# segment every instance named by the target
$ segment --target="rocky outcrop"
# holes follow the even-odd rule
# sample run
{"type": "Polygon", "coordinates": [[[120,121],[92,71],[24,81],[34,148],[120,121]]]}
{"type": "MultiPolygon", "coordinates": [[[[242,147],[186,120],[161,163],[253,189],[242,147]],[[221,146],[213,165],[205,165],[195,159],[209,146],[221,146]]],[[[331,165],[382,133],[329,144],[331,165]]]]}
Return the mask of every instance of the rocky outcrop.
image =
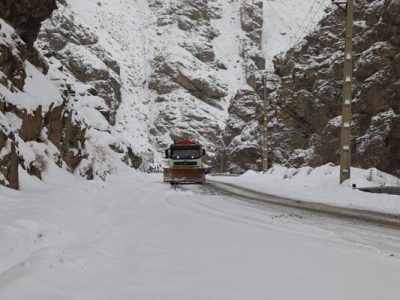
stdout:
{"type": "Polygon", "coordinates": [[[37,44],[46,57],[55,59],[59,61],[63,72],[69,72],[80,82],[84,83],[90,93],[103,99],[108,107],[107,112],[103,112],[108,121],[111,125],[115,124],[116,113],[121,101],[121,81],[119,77],[120,73],[120,66],[104,48],[99,45],[99,38],[87,28],[75,21],[74,17],[63,4],[59,3],[59,9],[55,11],[51,19],[45,25],[40,33],[39,40],[37,44]]]}
{"type": "Polygon", "coordinates": [[[0,3],[0,17],[7,21],[11,26],[15,28],[17,33],[29,47],[35,42],[40,29],[41,22],[47,19],[56,8],[56,0],[2,0],[0,3]]]}
{"type": "Polygon", "coordinates": [[[245,73],[247,82],[253,89],[257,89],[257,86],[260,82],[260,71],[265,70],[265,59],[262,50],[263,17],[263,2],[258,0],[248,0],[243,2],[243,5],[241,11],[241,27],[246,33],[242,42],[243,46],[242,55],[245,60],[245,73]]]}
{"type": "Polygon", "coordinates": [[[96,176],[103,178],[116,166],[109,166],[109,160],[118,158],[129,166],[137,168],[141,163],[140,158],[134,153],[131,145],[115,135],[112,126],[115,122],[115,115],[121,99],[120,69],[118,64],[98,43],[98,38],[88,30],[75,23],[71,15],[63,14],[63,4],[40,33],[42,41],[36,45],[40,46],[41,53],[34,46],[34,42],[39,32],[41,22],[50,15],[55,6],[54,1],[3,1],[0,5],[2,15],[15,29],[0,18],[0,183],[13,188],[19,188],[19,176],[18,172],[20,165],[29,174],[40,178],[50,159],[61,167],[90,179],[96,176]],[[49,71],[48,77],[43,75],[49,71]]]}
{"type": "Polygon", "coordinates": [[[174,139],[189,138],[194,138],[207,145],[220,143],[219,133],[220,128],[214,114],[224,109],[228,92],[227,84],[217,75],[218,61],[214,49],[213,41],[219,34],[212,25],[212,21],[221,17],[211,8],[213,4],[208,1],[198,0],[194,1],[178,0],[175,5],[170,5],[157,1],[151,1],[149,5],[158,18],[155,25],[157,33],[167,45],[156,52],[152,64],[153,71],[149,81],[148,87],[156,92],[155,106],[157,115],[152,125],[150,138],[157,148],[163,148],[170,144],[174,139]],[[169,36],[172,32],[176,32],[177,37],[169,36]]]}
{"type": "MultiPolygon", "coordinates": [[[[269,95],[272,102],[270,117],[275,116],[277,121],[270,124],[274,161],[292,166],[319,165],[329,162],[339,163],[339,144],[342,77],[344,35],[344,16],[342,10],[335,10],[322,20],[318,30],[307,36],[305,42],[289,51],[286,55],[276,58],[274,62],[276,74],[279,82],[275,79],[269,95]]],[[[396,175],[400,175],[400,164],[398,132],[400,119],[399,110],[400,88],[399,90],[400,32],[399,14],[400,9],[399,0],[387,0],[383,1],[357,1],[355,14],[354,63],[353,120],[352,124],[353,142],[353,165],[365,168],[374,167],[396,175]]]]}
{"type": "Polygon", "coordinates": [[[151,1],[150,6],[157,18],[156,33],[163,40],[156,51],[152,64],[152,71],[148,87],[157,93],[155,100],[156,115],[150,133],[152,142],[159,148],[164,148],[175,139],[190,138],[199,140],[208,150],[211,157],[222,151],[231,151],[235,146],[231,141],[235,138],[234,134],[242,135],[236,130],[232,130],[235,118],[241,116],[229,115],[228,109],[236,112],[235,108],[242,94],[252,93],[254,101],[259,102],[258,96],[254,93],[261,81],[260,71],[264,69],[265,63],[261,49],[263,17],[262,1],[247,0],[239,3],[223,1],[197,1],[178,0],[168,5],[160,1],[151,1]],[[226,14],[227,9],[231,14],[226,14]]]}
{"type": "Polygon", "coordinates": [[[122,99],[122,80],[120,63],[104,48],[105,40],[100,40],[96,30],[85,26],[81,23],[73,12],[70,5],[63,1],[59,1],[57,10],[53,13],[52,17],[43,24],[36,45],[44,55],[50,66],[49,75],[63,94],[64,103],[63,108],[55,107],[52,113],[47,115],[46,120],[52,124],[47,134],[51,142],[57,146],[63,162],[69,170],[89,179],[96,177],[104,178],[118,167],[115,166],[121,161],[133,168],[138,168],[142,162],[139,156],[134,152],[135,148],[115,130],[116,118],[122,99]]]}
{"type": "Polygon", "coordinates": [[[263,2],[254,0],[243,1],[240,13],[240,26],[244,33],[241,39],[241,57],[243,58],[245,79],[248,86],[238,90],[230,100],[226,125],[222,133],[223,144],[218,150],[215,163],[220,172],[224,172],[228,171],[236,173],[241,173],[248,169],[259,170],[261,161],[261,140],[260,138],[262,121],[261,112],[262,102],[260,97],[262,90],[262,74],[265,68],[265,59],[262,50],[263,14],[263,2]]]}
{"type": "Polygon", "coordinates": [[[228,110],[229,116],[223,135],[224,148],[219,150],[216,163],[221,172],[231,171],[229,172],[239,173],[249,169],[258,170],[260,166],[260,125],[262,121],[261,114],[261,101],[259,96],[254,91],[248,90],[242,90],[237,93],[230,103],[228,110]],[[223,160],[223,164],[219,163],[223,160]]]}
{"type": "Polygon", "coordinates": [[[38,140],[40,136],[40,132],[43,127],[42,107],[38,106],[34,111],[22,107],[18,101],[19,94],[24,94],[26,81],[33,76],[27,71],[26,62],[27,58],[34,58],[36,63],[42,66],[46,71],[47,65],[33,48],[33,44],[39,30],[41,22],[49,16],[55,7],[55,1],[1,1],[0,6],[0,115],[1,122],[0,137],[0,182],[12,188],[19,188],[18,165],[23,165],[29,172],[33,170],[34,165],[32,161],[26,162],[19,150],[19,145],[25,141],[38,140]],[[5,22],[6,21],[14,26],[16,31],[5,22]]]}
{"type": "Polygon", "coordinates": [[[15,29],[17,34],[25,43],[27,50],[25,54],[30,62],[41,69],[46,74],[48,67],[43,57],[33,46],[33,45],[36,40],[40,30],[41,23],[49,17],[56,8],[56,0],[5,0],[0,2],[0,17],[10,24],[15,29]]]}
{"type": "MultiPolygon", "coordinates": [[[[15,189],[19,189],[19,179],[18,174],[19,158],[16,149],[15,140],[14,135],[10,132],[9,128],[5,128],[4,122],[0,129],[0,147],[1,151],[0,162],[0,183],[15,189]]],[[[2,113],[1,116],[5,116],[2,113]]]]}

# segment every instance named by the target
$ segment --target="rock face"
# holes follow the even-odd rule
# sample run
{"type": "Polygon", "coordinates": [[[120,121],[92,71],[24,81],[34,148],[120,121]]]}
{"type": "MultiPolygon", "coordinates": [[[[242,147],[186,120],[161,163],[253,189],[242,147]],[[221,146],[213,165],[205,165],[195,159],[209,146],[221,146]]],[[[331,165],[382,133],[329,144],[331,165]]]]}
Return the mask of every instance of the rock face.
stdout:
{"type": "Polygon", "coordinates": [[[40,33],[42,37],[40,45],[40,53],[33,45],[39,33],[41,22],[48,18],[55,7],[55,1],[42,1],[4,1],[0,3],[1,15],[9,24],[0,18],[0,179],[0,183],[13,188],[19,188],[19,165],[30,174],[40,178],[47,164],[51,161],[64,168],[90,179],[96,176],[103,178],[115,168],[119,160],[136,169],[141,164],[141,160],[133,151],[131,145],[116,134],[111,126],[115,123],[115,114],[121,99],[121,88],[119,76],[119,66],[104,49],[97,45],[97,37],[74,23],[71,16],[62,12],[62,5],[52,17],[52,29],[46,26],[40,33]],[[48,76],[42,74],[49,72],[48,76]]]}
{"type": "Polygon", "coordinates": [[[36,40],[40,30],[41,22],[47,19],[56,8],[56,0],[5,0],[0,2],[0,18],[4,19],[9,24],[15,29],[18,36],[25,42],[27,50],[26,54],[29,61],[40,68],[45,72],[47,72],[47,65],[39,53],[33,46],[33,45],[36,40]]]}
{"type": "Polygon", "coordinates": [[[56,8],[56,0],[2,0],[0,3],[0,17],[7,21],[11,26],[15,28],[17,33],[29,47],[32,46],[36,39],[40,29],[41,22],[47,19],[56,8]]]}
{"type": "MultiPolygon", "coordinates": [[[[61,124],[55,123],[55,131],[49,133],[52,137],[51,141],[58,146],[63,158],[70,170],[90,179],[97,176],[103,178],[114,170],[119,160],[132,167],[137,168],[141,165],[142,161],[133,150],[134,146],[123,138],[115,129],[116,117],[122,98],[122,84],[120,63],[103,46],[95,30],[85,26],[76,19],[68,3],[63,1],[58,1],[58,8],[43,25],[36,45],[44,55],[50,66],[49,77],[57,83],[57,87],[62,91],[65,102],[65,109],[61,112],[64,116],[64,120],[61,124]],[[62,127],[61,138],[57,136],[60,126],[62,127]],[[117,161],[112,161],[117,157],[117,161]]],[[[60,111],[56,112],[51,119],[55,121],[60,111]]]]}
{"type": "MultiPolygon", "coordinates": [[[[99,5],[88,4],[88,11],[82,11],[87,6],[79,8],[63,2],[58,4],[59,8],[43,26],[36,44],[45,55],[50,66],[49,74],[64,92],[66,105],[77,113],[76,121],[87,123],[93,121],[81,114],[81,105],[86,109],[88,100],[82,100],[82,97],[96,98],[95,112],[106,118],[107,123],[94,122],[90,125],[91,131],[110,131],[113,138],[120,135],[126,136],[131,144],[141,146],[141,155],[148,161],[161,161],[160,153],[174,140],[185,138],[196,139],[208,149],[211,163],[216,163],[215,156],[227,152],[232,153],[240,145],[239,141],[246,139],[246,146],[242,149],[248,158],[237,163],[229,162],[227,167],[236,169],[257,168],[258,137],[256,133],[258,125],[258,113],[260,101],[257,91],[261,82],[261,73],[265,65],[261,46],[263,18],[263,1],[248,0],[239,2],[227,0],[207,1],[189,1],[185,0],[163,1],[151,0],[140,6],[140,13],[135,10],[136,4],[103,2],[99,5]],[[235,119],[247,120],[250,113],[256,119],[247,125],[247,132],[239,132],[235,119]],[[104,45],[113,45],[110,53],[105,49],[104,45]],[[245,104],[251,105],[254,109],[246,109],[245,104]],[[88,20],[87,12],[94,18],[88,20]],[[239,99],[243,94],[247,99],[239,99]]],[[[133,148],[117,137],[110,147],[118,152],[123,144],[125,158],[129,158],[133,148]]],[[[79,173],[87,174],[84,167],[79,163],[79,173]]],[[[127,159],[137,165],[138,158],[127,159]]],[[[78,155],[91,155],[90,151],[78,155]]],[[[244,157],[234,153],[234,157],[244,157]]]]}
{"type": "Polygon", "coordinates": [[[176,139],[187,138],[195,138],[204,144],[220,143],[219,137],[220,127],[217,115],[223,111],[228,93],[227,83],[221,79],[218,73],[218,60],[216,56],[213,43],[218,34],[212,22],[220,17],[217,11],[213,11],[211,1],[195,0],[197,1],[178,0],[175,5],[167,6],[160,1],[151,1],[150,8],[156,13],[157,19],[155,24],[157,32],[161,39],[166,39],[166,45],[155,53],[152,65],[153,70],[148,87],[156,92],[156,116],[150,132],[152,136],[150,137],[159,148],[164,148],[176,139]],[[177,25],[177,39],[169,35],[171,31],[177,25]]]}
{"type": "MultiPolygon", "coordinates": [[[[261,71],[266,67],[261,47],[263,18],[263,1],[248,0],[239,2],[225,0],[211,1],[198,0],[194,1],[179,0],[169,7],[160,1],[152,1],[151,9],[158,15],[156,34],[170,43],[162,47],[155,54],[152,66],[153,70],[148,87],[156,92],[155,104],[156,114],[150,133],[152,142],[160,150],[176,139],[191,138],[199,140],[209,151],[212,164],[219,164],[221,157],[231,153],[240,145],[239,141],[245,139],[250,133],[241,131],[241,126],[252,116],[257,119],[247,124],[246,130],[253,133],[258,119],[255,115],[261,100],[256,92],[261,82],[261,71]]],[[[225,168],[256,168],[256,159],[253,154],[246,159],[240,159],[234,164],[230,161],[225,162],[225,168]]],[[[246,141],[245,151],[255,152],[257,136],[255,133],[250,140],[246,141]]],[[[239,153],[235,157],[242,157],[239,153]]]]}
{"type": "MultiPolygon", "coordinates": [[[[303,43],[291,50],[285,55],[274,59],[275,74],[270,77],[270,90],[269,97],[272,102],[269,114],[271,122],[269,126],[272,132],[271,141],[272,155],[275,162],[283,163],[289,166],[320,165],[328,162],[339,163],[339,139],[341,119],[341,93],[343,77],[344,15],[341,10],[335,10],[327,15],[321,22],[318,30],[309,35],[303,43]]],[[[400,176],[399,128],[400,120],[399,110],[400,96],[400,24],[399,20],[400,4],[399,0],[386,0],[384,1],[357,1],[355,14],[354,63],[353,117],[352,128],[353,139],[352,144],[353,153],[352,164],[363,168],[376,167],[382,170],[400,176]]]]}
{"type": "MultiPolygon", "coordinates": [[[[145,168],[148,163],[161,164],[163,151],[173,140],[185,138],[196,139],[209,150],[209,162],[222,171],[242,172],[248,169],[258,170],[261,166],[262,76],[266,64],[263,51],[264,6],[262,0],[182,0],[116,1],[108,0],[83,2],[59,0],[55,11],[55,1],[46,0],[18,1],[3,0],[0,5],[0,182],[18,188],[18,170],[20,166],[30,174],[40,178],[48,163],[53,162],[70,171],[88,178],[108,176],[121,161],[129,166],[145,168]]],[[[339,10],[331,10],[321,22],[318,29],[285,55],[274,58],[275,73],[269,74],[267,85],[270,100],[269,117],[271,160],[290,166],[317,165],[338,161],[343,55],[344,14],[339,10]]],[[[399,117],[400,71],[399,0],[363,0],[356,3],[355,23],[353,125],[353,165],[369,168],[373,166],[398,175],[400,171],[400,130],[399,117]]]]}
{"type": "Polygon", "coordinates": [[[260,96],[261,92],[262,77],[262,73],[265,68],[265,59],[262,50],[263,14],[263,1],[244,1],[240,11],[240,26],[244,33],[242,40],[242,50],[241,54],[244,59],[244,71],[247,87],[238,90],[229,103],[228,112],[229,115],[224,129],[222,133],[223,143],[217,154],[215,164],[221,173],[228,171],[238,173],[248,169],[257,170],[260,168],[261,160],[261,150],[260,127],[262,123],[261,109],[262,103],[260,96]]]}
{"type": "Polygon", "coordinates": [[[121,101],[120,67],[110,54],[98,44],[99,38],[88,29],[75,21],[71,13],[60,3],[59,8],[45,25],[40,34],[38,46],[47,57],[57,59],[62,67],[67,69],[78,81],[88,85],[89,92],[104,99],[108,109],[104,114],[111,125],[115,125],[115,115],[121,101]]]}
{"type": "Polygon", "coordinates": [[[229,117],[223,135],[223,140],[225,147],[218,152],[215,164],[220,172],[224,172],[228,171],[236,173],[240,173],[247,169],[258,170],[261,162],[260,157],[260,125],[262,121],[261,114],[261,102],[260,98],[254,91],[246,90],[242,90],[237,93],[230,103],[228,111],[229,117]]]}
{"type": "Polygon", "coordinates": [[[22,108],[16,100],[20,96],[24,100],[24,90],[27,83],[29,84],[36,74],[32,73],[32,69],[26,66],[26,61],[29,57],[34,58],[35,62],[46,69],[47,65],[38,53],[33,48],[33,43],[39,30],[41,22],[50,15],[55,6],[55,1],[1,1],[0,6],[0,115],[1,122],[0,143],[1,154],[0,161],[0,182],[10,187],[19,188],[18,167],[20,163],[29,172],[33,174],[37,165],[33,159],[27,159],[19,150],[20,145],[26,141],[39,140],[41,131],[46,125],[43,121],[43,116],[46,112],[42,112],[42,106],[37,105],[35,110],[22,108]],[[13,25],[16,31],[7,24],[4,20],[13,25]]]}

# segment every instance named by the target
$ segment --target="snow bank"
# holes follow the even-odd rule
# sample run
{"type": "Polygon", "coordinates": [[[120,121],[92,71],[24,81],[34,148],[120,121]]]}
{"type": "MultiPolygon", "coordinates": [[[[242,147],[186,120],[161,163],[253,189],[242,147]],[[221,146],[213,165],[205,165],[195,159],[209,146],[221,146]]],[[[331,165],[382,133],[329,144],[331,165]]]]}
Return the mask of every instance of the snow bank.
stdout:
{"type": "Polygon", "coordinates": [[[305,201],[326,203],[339,206],[371,210],[390,213],[400,213],[400,196],[385,194],[373,194],[359,191],[352,188],[354,183],[358,188],[365,187],[370,187],[391,186],[400,187],[400,179],[391,175],[382,172],[374,168],[366,170],[356,168],[352,168],[351,179],[339,186],[339,167],[332,164],[328,164],[317,168],[305,167],[297,169],[293,168],[288,168],[278,165],[274,166],[265,174],[249,171],[239,177],[212,177],[212,180],[229,183],[266,193],[305,201]]]}

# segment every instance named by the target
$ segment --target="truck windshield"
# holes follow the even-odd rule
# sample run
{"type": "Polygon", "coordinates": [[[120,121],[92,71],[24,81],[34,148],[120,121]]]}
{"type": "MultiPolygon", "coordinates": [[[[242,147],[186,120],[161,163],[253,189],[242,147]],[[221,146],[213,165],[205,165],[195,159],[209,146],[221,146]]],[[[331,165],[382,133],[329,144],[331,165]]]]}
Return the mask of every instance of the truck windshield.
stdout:
{"type": "Polygon", "coordinates": [[[174,159],[197,159],[201,157],[201,150],[199,149],[173,149],[171,152],[171,158],[174,159]]]}

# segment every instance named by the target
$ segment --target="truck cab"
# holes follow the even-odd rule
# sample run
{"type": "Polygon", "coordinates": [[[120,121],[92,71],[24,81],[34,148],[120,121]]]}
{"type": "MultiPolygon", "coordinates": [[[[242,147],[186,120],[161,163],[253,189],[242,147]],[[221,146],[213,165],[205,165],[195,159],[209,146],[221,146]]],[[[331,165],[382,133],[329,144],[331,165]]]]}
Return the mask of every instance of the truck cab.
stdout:
{"type": "Polygon", "coordinates": [[[168,160],[168,167],[164,168],[164,182],[177,183],[203,183],[205,179],[206,170],[203,166],[202,159],[205,154],[205,151],[200,144],[189,140],[184,140],[173,143],[169,148],[165,150],[165,156],[168,160]]]}

